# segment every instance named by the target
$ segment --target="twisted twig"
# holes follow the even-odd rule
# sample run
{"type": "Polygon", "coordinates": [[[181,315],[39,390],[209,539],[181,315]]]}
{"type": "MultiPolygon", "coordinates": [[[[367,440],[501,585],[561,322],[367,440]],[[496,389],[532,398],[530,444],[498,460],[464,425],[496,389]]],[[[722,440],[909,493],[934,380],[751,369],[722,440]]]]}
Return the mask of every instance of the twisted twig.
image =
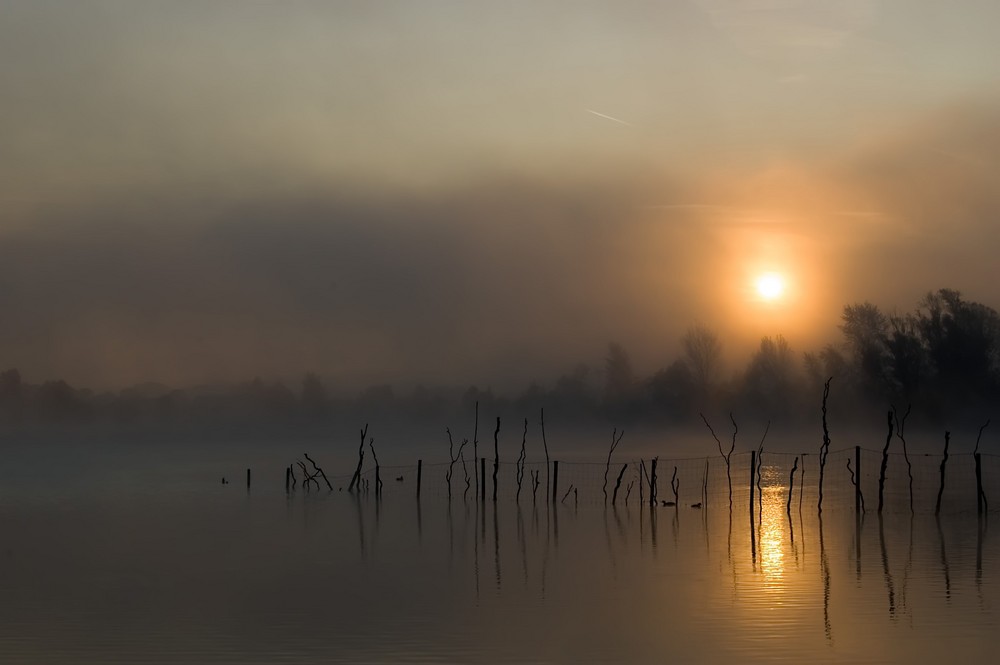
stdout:
{"type": "Polygon", "coordinates": [[[612,435],[612,442],[608,454],[604,476],[604,481],[602,489],[606,504],[607,502],[607,492],[608,476],[612,454],[619,444],[624,434],[624,429],[619,436],[617,433],[617,429],[615,428],[612,435]]]}
{"type": "Polygon", "coordinates": [[[731,468],[731,457],[734,451],[738,427],[732,413],[729,414],[734,427],[731,445],[728,453],[724,452],[719,438],[705,416],[700,413],[701,418],[717,443],[720,455],[724,460],[726,466],[728,487],[729,501],[730,508],[732,508],[732,491],[731,468]]]}
{"type": "Polygon", "coordinates": [[[907,465],[907,469],[909,482],[909,502],[911,513],[912,514],[914,510],[914,500],[913,491],[914,479],[912,469],[912,464],[908,455],[908,450],[905,435],[905,423],[911,411],[912,404],[909,404],[906,411],[902,419],[898,418],[895,407],[893,407],[893,415],[896,425],[896,435],[900,440],[902,444],[904,459],[907,465]]]}
{"type": "Polygon", "coordinates": [[[827,419],[827,402],[830,390],[830,384],[833,378],[832,376],[827,379],[824,385],[822,404],[823,443],[820,450],[819,464],[820,466],[820,473],[818,489],[818,513],[822,513],[824,479],[826,461],[830,446],[830,440],[827,419]]]}
{"type": "Polygon", "coordinates": [[[945,479],[946,467],[948,459],[948,453],[950,441],[950,431],[945,431],[945,441],[943,457],[939,468],[940,472],[940,484],[936,502],[935,515],[939,515],[940,511],[943,493],[945,486],[945,479]]]}

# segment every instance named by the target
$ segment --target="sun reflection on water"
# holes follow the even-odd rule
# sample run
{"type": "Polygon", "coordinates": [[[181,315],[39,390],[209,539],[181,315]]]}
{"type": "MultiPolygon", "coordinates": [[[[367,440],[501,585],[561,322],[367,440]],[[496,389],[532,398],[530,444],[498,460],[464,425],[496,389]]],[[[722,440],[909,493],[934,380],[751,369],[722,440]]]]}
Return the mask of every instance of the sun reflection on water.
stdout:
{"type": "Polygon", "coordinates": [[[769,581],[776,581],[781,579],[785,572],[785,556],[784,545],[786,538],[786,519],[781,503],[782,488],[778,487],[763,488],[763,509],[760,514],[759,538],[760,570],[769,581]]]}

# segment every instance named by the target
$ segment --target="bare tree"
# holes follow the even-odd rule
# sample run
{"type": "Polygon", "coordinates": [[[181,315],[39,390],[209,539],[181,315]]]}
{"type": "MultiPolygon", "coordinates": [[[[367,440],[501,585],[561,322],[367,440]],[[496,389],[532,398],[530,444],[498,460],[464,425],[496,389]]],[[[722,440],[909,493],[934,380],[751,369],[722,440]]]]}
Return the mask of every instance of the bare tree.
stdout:
{"type": "Polygon", "coordinates": [[[688,329],[682,340],[684,354],[699,388],[704,389],[713,381],[720,367],[722,347],[718,337],[713,331],[702,325],[697,325],[688,329]]]}
{"type": "Polygon", "coordinates": [[[608,353],[605,364],[605,387],[604,398],[607,405],[612,406],[620,406],[628,400],[632,393],[635,382],[635,378],[631,362],[627,353],[621,344],[611,342],[608,348],[608,353]]]}

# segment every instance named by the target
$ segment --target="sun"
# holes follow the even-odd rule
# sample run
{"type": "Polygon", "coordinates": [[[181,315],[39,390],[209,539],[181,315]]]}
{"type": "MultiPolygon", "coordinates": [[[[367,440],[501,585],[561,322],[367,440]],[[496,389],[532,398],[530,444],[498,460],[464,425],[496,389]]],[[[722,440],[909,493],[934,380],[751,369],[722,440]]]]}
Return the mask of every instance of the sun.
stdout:
{"type": "Polygon", "coordinates": [[[785,280],[781,275],[774,273],[766,273],[757,278],[755,284],[757,292],[761,298],[767,301],[775,301],[781,298],[785,291],[785,280]]]}

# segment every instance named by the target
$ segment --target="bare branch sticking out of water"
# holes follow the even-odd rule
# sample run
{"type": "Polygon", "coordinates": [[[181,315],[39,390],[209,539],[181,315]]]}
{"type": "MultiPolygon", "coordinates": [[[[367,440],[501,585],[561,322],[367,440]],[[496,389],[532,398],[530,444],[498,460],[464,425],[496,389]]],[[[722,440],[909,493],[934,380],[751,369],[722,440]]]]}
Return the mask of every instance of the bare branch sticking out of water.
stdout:
{"type": "Polygon", "coordinates": [[[671,487],[674,498],[675,507],[679,505],[679,479],[677,478],[678,468],[677,466],[674,466],[673,473],[671,480],[671,487]]]}
{"type": "Polygon", "coordinates": [[[650,480],[649,490],[650,494],[649,498],[651,506],[655,506],[657,499],[657,469],[658,457],[654,457],[651,461],[649,481],[650,480]]]}
{"type": "Polygon", "coordinates": [[[315,474],[309,474],[308,470],[303,462],[297,459],[296,463],[300,468],[302,472],[303,476],[303,488],[308,490],[310,487],[309,483],[314,482],[319,490],[319,484],[317,480],[315,480],[315,474]]]}
{"type": "MultiPolygon", "coordinates": [[[[463,503],[467,501],[467,496],[471,486],[471,481],[464,456],[464,452],[461,448],[459,452],[463,471],[465,483],[465,489],[463,493],[463,503]]],[[[466,439],[462,447],[467,443],[466,439]]]]}
{"type": "Polygon", "coordinates": [[[359,450],[359,461],[347,491],[352,491],[357,485],[361,478],[361,474],[364,456],[364,445],[368,429],[368,424],[366,423],[365,427],[361,430],[359,450]]]}
{"type": "Polygon", "coordinates": [[[804,496],[804,492],[806,471],[805,456],[806,458],[807,453],[803,453],[802,458],[803,464],[801,472],[800,483],[798,509],[800,516],[801,516],[802,505],[804,496]]]}
{"type": "Polygon", "coordinates": [[[946,468],[949,455],[948,455],[950,440],[950,431],[945,431],[945,441],[942,461],[939,468],[940,474],[940,480],[939,491],[937,495],[935,510],[935,516],[939,515],[941,506],[943,493],[945,488],[946,468]]]}
{"type": "Polygon", "coordinates": [[[615,450],[619,445],[624,434],[624,428],[620,434],[617,433],[617,428],[614,428],[612,436],[612,441],[607,458],[602,490],[606,504],[608,499],[607,490],[608,480],[608,476],[612,456],[615,450]]]}
{"type": "Polygon", "coordinates": [[[907,465],[909,483],[908,487],[909,491],[909,503],[911,514],[914,512],[914,500],[913,491],[914,479],[912,469],[912,464],[908,455],[907,443],[905,437],[905,427],[906,421],[911,411],[912,404],[909,404],[905,413],[901,420],[898,416],[895,407],[893,407],[893,415],[895,423],[896,435],[900,440],[902,444],[904,459],[907,465]]]}
{"type": "Polygon", "coordinates": [[[494,439],[495,453],[493,471],[493,500],[497,501],[497,479],[499,466],[498,445],[498,437],[500,429],[500,418],[497,417],[496,422],[496,426],[494,434],[494,439]]]}
{"type": "Polygon", "coordinates": [[[763,500],[763,495],[761,486],[762,482],[762,460],[764,449],[764,442],[769,431],[770,421],[768,419],[764,432],[757,448],[755,476],[755,481],[759,503],[759,520],[762,520],[763,500]]]}
{"type": "Polygon", "coordinates": [[[479,403],[477,399],[475,403],[475,412],[474,433],[473,440],[474,454],[473,473],[476,477],[477,496],[478,495],[479,485],[479,477],[475,470],[478,468],[478,421],[479,403]]]}
{"type": "Polygon", "coordinates": [[[625,472],[628,467],[627,463],[622,466],[619,474],[618,474],[612,497],[612,505],[615,505],[617,497],[621,484],[623,477],[625,472]]]}
{"type": "Polygon", "coordinates": [[[850,456],[848,457],[846,466],[850,474],[850,479],[853,487],[855,487],[860,498],[862,513],[866,512],[864,497],[862,492],[858,484],[860,480],[856,475],[854,469],[852,468],[850,456]]]}
{"type": "Polygon", "coordinates": [[[796,456],[793,463],[793,466],[790,473],[789,484],[789,491],[786,506],[786,512],[791,519],[790,511],[794,488],[794,478],[795,472],[798,468],[799,457],[796,456]]]}
{"type": "Polygon", "coordinates": [[[324,472],[323,469],[318,466],[315,461],[311,459],[307,453],[304,453],[304,457],[312,465],[316,472],[314,476],[318,474],[321,476],[328,487],[329,490],[332,491],[332,486],[324,472]]]}
{"type": "Polygon", "coordinates": [[[550,470],[551,466],[550,462],[549,453],[545,431],[544,408],[540,409],[540,423],[543,445],[546,461],[546,497],[551,493],[550,476],[550,470]]]}
{"type": "Polygon", "coordinates": [[[981,514],[983,508],[988,514],[988,501],[984,490],[982,486],[981,463],[981,459],[979,456],[979,448],[983,431],[990,425],[990,420],[989,419],[979,428],[974,453],[976,467],[977,485],[978,491],[977,501],[983,507],[978,510],[981,514]]]}
{"type": "Polygon", "coordinates": [[[730,509],[732,506],[732,491],[731,468],[731,457],[734,451],[738,427],[732,413],[729,414],[734,428],[731,445],[728,452],[723,451],[722,443],[707,419],[704,414],[700,413],[701,418],[717,443],[720,456],[723,458],[726,466],[730,509]]]}
{"type": "MultiPolygon", "coordinates": [[[[982,515],[989,512],[989,506],[986,494],[983,486],[982,475],[982,465],[981,456],[978,452],[974,454],[976,480],[977,482],[977,514],[982,515]]],[[[979,527],[982,529],[982,522],[979,527]]]]}
{"type": "MultiPolygon", "coordinates": [[[[453,477],[455,463],[462,457],[464,448],[468,443],[468,439],[464,439],[458,450],[457,455],[454,450],[452,435],[449,428],[445,428],[449,443],[449,467],[446,473],[446,478],[449,502],[452,496],[452,486],[451,482],[453,477]]],[[[464,460],[463,467],[464,469],[464,460]]]]}
{"type": "Polygon", "coordinates": [[[566,499],[574,490],[574,486],[571,484],[562,498],[560,503],[564,503],[566,499]]]}
{"type": "Polygon", "coordinates": [[[818,506],[818,513],[822,513],[825,467],[831,441],[830,440],[827,418],[827,403],[829,395],[831,382],[833,377],[832,376],[827,379],[824,385],[822,404],[823,443],[820,450],[819,463],[818,506]]]}
{"type": "Polygon", "coordinates": [[[706,456],[705,462],[705,466],[703,478],[702,491],[702,499],[703,503],[707,508],[708,498],[708,483],[709,461],[706,456]]]}
{"type": "Polygon", "coordinates": [[[524,418],[524,429],[522,439],[522,444],[519,456],[516,463],[516,474],[517,488],[516,499],[518,502],[521,491],[524,474],[524,467],[526,459],[526,436],[528,424],[528,419],[524,418]]]}
{"type": "Polygon", "coordinates": [[[979,429],[976,442],[976,445],[974,450],[974,454],[978,454],[982,435],[984,431],[990,424],[990,419],[987,420],[979,429]]]}
{"type": "Polygon", "coordinates": [[[369,441],[369,445],[375,464],[375,491],[376,497],[381,497],[381,493],[383,484],[380,475],[380,466],[373,444],[373,437],[369,441]]]}
{"type": "Polygon", "coordinates": [[[639,484],[640,500],[640,504],[644,502],[644,487],[649,481],[648,475],[646,471],[645,465],[643,460],[640,460],[639,471],[639,484]]]}
{"type": "Polygon", "coordinates": [[[894,419],[894,411],[890,410],[887,414],[888,430],[885,444],[882,451],[879,479],[879,486],[878,505],[877,512],[881,515],[884,504],[884,489],[887,469],[889,449],[894,432],[895,426],[894,419]]]}

